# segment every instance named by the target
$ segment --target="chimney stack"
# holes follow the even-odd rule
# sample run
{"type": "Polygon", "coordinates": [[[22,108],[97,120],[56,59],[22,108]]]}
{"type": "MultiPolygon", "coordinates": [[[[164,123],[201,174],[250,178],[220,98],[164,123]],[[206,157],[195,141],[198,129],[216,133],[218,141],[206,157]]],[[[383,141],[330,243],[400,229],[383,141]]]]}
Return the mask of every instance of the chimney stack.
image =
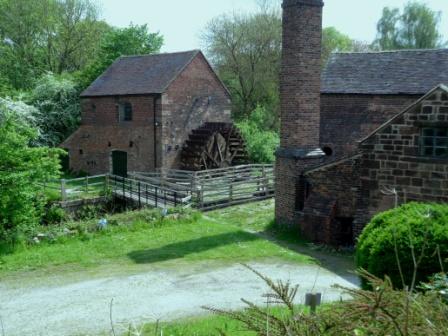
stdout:
{"type": "Polygon", "coordinates": [[[281,114],[281,140],[280,147],[277,152],[276,173],[276,217],[278,222],[292,224],[296,224],[298,220],[297,213],[301,211],[306,197],[303,189],[305,182],[302,177],[305,170],[320,163],[324,154],[320,148],[320,106],[321,70],[322,18],[324,4],[322,0],[283,0],[283,39],[282,62],[280,82],[281,114]]]}
{"type": "Polygon", "coordinates": [[[313,151],[319,148],[320,124],[320,98],[321,76],[321,52],[322,30],[322,12],[323,4],[322,0],[283,0],[283,43],[282,64],[280,84],[281,96],[281,148],[297,154],[313,151]]]}

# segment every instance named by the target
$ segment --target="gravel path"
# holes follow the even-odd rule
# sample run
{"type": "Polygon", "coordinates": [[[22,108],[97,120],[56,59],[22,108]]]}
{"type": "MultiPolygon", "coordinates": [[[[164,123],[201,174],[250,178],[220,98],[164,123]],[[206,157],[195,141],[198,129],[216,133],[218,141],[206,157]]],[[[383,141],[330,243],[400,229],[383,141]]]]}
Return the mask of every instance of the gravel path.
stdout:
{"type": "MultiPolygon", "coordinates": [[[[240,264],[221,268],[199,272],[190,268],[163,271],[152,270],[136,275],[103,277],[99,276],[91,280],[82,280],[64,284],[56,282],[49,276],[45,286],[27,284],[22,287],[19,283],[0,284],[0,311],[6,336],[40,335],[54,336],[73,335],[90,335],[108,331],[110,327],[109,316],[110,300],[114,298],[114,322],[154,322],[158,320],[167,321],[197,315],[204,314],[203,305],[212,306],[217,308],[236,309],[243,307],[240,298],[246,298],[257,303],[263,303],[261,296],[267,289],[263,282],[255,275],[240,264]]],[[[316,266],[266,263],[255,263],[250,266],[274,279],[289,280],[294,284],[300,284],[298,303],[302,302],[304,293],[312,289],[316,283],[315,290],[323,293],[323,300],[327,302],[339,299],[341,293],[331,287],[334,283],[353,288],[353,283],[329,271],[316,266]]]]}

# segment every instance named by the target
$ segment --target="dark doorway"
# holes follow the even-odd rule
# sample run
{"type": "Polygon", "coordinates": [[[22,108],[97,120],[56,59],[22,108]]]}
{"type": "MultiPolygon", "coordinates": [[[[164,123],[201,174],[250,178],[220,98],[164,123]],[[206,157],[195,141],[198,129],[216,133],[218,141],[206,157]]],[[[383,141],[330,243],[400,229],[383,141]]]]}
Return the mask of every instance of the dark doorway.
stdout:
{"type": "Polygon", "coordinates": [[[118,176],[127,177],[127,152],[119,151],[113,151],[112,154],[112,174],[118,176]]]}
{"type": "Polygon", "coordinates": [[[70,163],[69,150],[64,148],[65,154],[61,155],[60,158],[62,172],[67,173],[70,171],[70,163]]]}
{"type": "Polygon", "coordinates": [[[346,217],[337,217],[336,220],[339,225],[339,236],[338,243],[342,246],[354,246],[353,227],[354,218],[346,217]]]}

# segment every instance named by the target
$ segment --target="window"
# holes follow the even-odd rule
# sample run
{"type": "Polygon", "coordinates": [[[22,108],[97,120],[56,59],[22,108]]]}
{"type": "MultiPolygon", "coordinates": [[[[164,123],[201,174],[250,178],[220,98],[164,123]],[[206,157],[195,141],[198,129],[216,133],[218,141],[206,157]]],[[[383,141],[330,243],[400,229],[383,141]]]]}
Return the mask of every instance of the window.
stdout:
{"type": "Polygon", "coordinates": [[[431,157],[448,158],[448,128],[423,128],[422,131],[420,146],[421,155],[431,157]]]}
{"type": "Polygon", "coordinates": [[[126,102],[127,103],[121,103],[119,106],[119,121],[121,122],[132,121],[132,106],[130,103],[126,102]]]}

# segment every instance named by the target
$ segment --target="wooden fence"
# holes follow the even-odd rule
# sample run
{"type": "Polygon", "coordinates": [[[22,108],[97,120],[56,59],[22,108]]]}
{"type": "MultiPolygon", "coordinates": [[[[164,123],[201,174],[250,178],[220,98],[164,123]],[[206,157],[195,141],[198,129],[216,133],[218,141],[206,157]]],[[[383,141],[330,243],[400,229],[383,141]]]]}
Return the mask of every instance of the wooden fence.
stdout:
{"type": "Polygon", "coordinates": [[[107,175],[97,175],[95,176],[90,176],[79,178],[71,179],[51,180],[41,184],[45,192],[50,193],[56,198],[64,202],[67,201],[98,197],[104,194],[108,188],[107,183],[108,179],[107,175]]]}
{"type": "Polygon", "coordinates": [[[242,203],[270,198],[274,197],[274,169],[272,165],[253,164],[219,169],[201,171],[195,172],[189,171],[161,169],[155,172],[145,173],[140,172],[130,173],[127,178],[111,175],[102,175],[73,179],[65,179],[44,183],[45,188],[59,195],[59,200],[66,201],[97,197],[111,191],[114,196],[121,198],[140,207],[149,206],[165,208],[180,206],[191,206],[203,210],[210,210],[242,203]]]}
{"type": "Polygon", "coordinates": [[[204,210],[208,210],[242,203],[252,201],[265,199],[273,197],[274,193],[274,169],[272,165],[258,165],[254,164],[218,169],[201,171],[197,172],[174,170],[166,170],[162,169],[152,173],[133,173],[128,176],[134,180],[144,182],[162,189],[167,189],[172,192],[180,194],[191,195],[191,200],[192,206],[204,210]]]}

